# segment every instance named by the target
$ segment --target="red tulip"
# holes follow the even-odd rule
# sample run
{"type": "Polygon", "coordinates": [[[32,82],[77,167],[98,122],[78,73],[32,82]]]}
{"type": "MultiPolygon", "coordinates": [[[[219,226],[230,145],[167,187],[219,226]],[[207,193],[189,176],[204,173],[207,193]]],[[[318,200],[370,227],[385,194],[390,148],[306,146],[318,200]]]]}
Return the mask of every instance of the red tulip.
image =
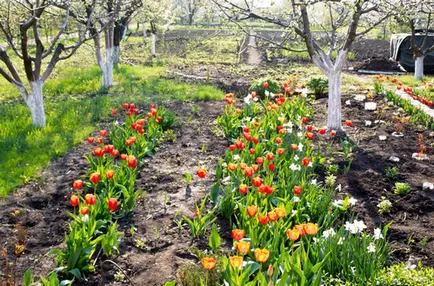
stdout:
{"type": "Polygon", "coordinates": [[[243,132],[248,133],[250,132],[250,128],[248,127],[244,127],[243,130],[243,132]]]}
{"type": "Polygon", "coordinates": [[[244,171],[245,171],[245,175],[248,177],[250,177],[254,174],[254,170],[253,167],[246,167],[244,171]]]}
{"type": "Polygon", "coordinates": [[[267,82],[263,82],[263,87],[264,89],[268,89],[269,85],[269,83],[267,82]]]}
{"type": "Polygon", "coordinates": [[[259,140],[259,138],[255,137],[256,138],[252,138],[254,139],[252,140],[254,144],[258,144],[259,140]]]}
{"type": "Polygon", "coordinates": [[[270,152],[269,151],[266,155],[266,157],[268,161],[272,161],[274,158],[274,154],[270,152]]]}
{"type": "Polygon", "coordinates": [[[129,104],[125,103],[122,105],[124,109],[128,109],[129,108],[129,104]]]}
{"type": "Polygon", "coordinates": [[[346,126],[351,127],[353,126],[351,125],[353,125],[351,120],[346,120],[345,122],[346,126]]]}
{"type": "Polygon", "coordinates": [[[294,152],[295,151],[298,149],[298,145],[296,144],[291,144],[291,148],[294,152]]]}
{"type": "Polygon", "coordinates": [[[70,199],[70,202],[71,206],[75,207],[78,206],[79,202],[79,197],[76,195],[72,195],[70,199]]]}
{"type": "Polygon", "coordinates": [[[97,142],[98,144],[102,144],[103,142],[103,138],[97,138],[97,142]]]}
{"type": "Polygon", "coordinates": [[[111,113],[114,115],[116,115],[118,112],[118,110],[116,109],[112,109],[111,113]]]}
{"type": "Polygon", "coordinates": [[[262,184],[262,179],[260,177],[256,177],[252,179],[252,183],[254,186],[259,188],[262,184]]]}
{"type": "Polygon", "coordinates": [[[89,214],[88,213],[89,209],[87,207],[83,207],[80,209],[80,213],[83,215],[89,214]]]}
{"type": "Polygon", "coordinates": [[[236,145],[230,145],[229,148],[230,151],[234,151],[236,149],[236,145]]]}
{"type": "Polygon", "coordinates": [[[110,153],[114,150],[114,146],[109,144],[107,145],[105,145],[104,148],[104,153],[110,153]]]}
{"type": "Polygon", "coordinates": [[[120,157],[121,160],[125,161],[127,158],[128,157],[127,154],[121,154],[120,157]]]}
{"type": "Polygon", "coordinates": [[[305,158],[302,159],[302,163],[304,166],[308,166],[310,163],[310,158],[305,157],[305,158]]]}
{"type": "Polygon", "coordinates": [[[147,115],[147,116],[149,119],[153,117],[152,113],[148,112],[147,115]]]}
{"type": "Polygon", "coordinates": [[[336,130],[332,130],[331,129],[330,134],[333,138],[336,134],[337,133],[336,130]]]}
{"type": "Polygon", "coordinates": [[[95,140],[94,137],[88,137],[87,141],[89,141],[87,142],[91,144],[94,143],[95,140]]]}
{"type": "Polygon", "coordinates": [[[313,128],[313,126],[311,125],[307,125],[306,127],[308,132],[312,132],[313,128]]]}
{"type": "Polygon", "coordinates": [[[246,208],[247,214],[251,217],[255,216],[257,214],[258,210],[256,206],[247,206],[246,208]]]}
{"type": "Polygon", "coordinates": [[[228,169],[231,171],[235,171],[237,167],[237,165],[233,163],[229,163],[228,165],[228,169]]]}
{"type": "Polygon", "coordinates": [[[105,174],[106,176],[106,178],[111,179],[114,177],[115,172],[112,170],[107,170],[105,174]]]}
{"type": "Polygon", "coordinates": [[[308,120],[308,118],[306,117],[302,117],[302,123],[306,123],[308,120]]]}
{"type": "Polygon", "coordinates": [[[101,134],[99,135],[103,137],[107,136],[107,131],[105,130],[100,130],[99,134],[101,134]]]}
{"type": "Polygon", "coordinates": [[[255,149],[251,148],[249,151],[250,154],[253,155],[256,153],[255,149]]]}
{"type": "Polygon", "coordinates": [[[275,143],[277,144],[281,144],[282,140],[280,137],[278,137],[275,139],[275,143]]]}
{"type": "Polygon", "coordinates": [[[98,147],[93,150],[93,154],[98,157],[100,157],[104,155],[104,150],[102,148],[98,147]]]}
{"type": "Polygon", "coordinates": [[[241,149],[242,149],[243,142],[239,140],[238,140],[235,142],[236,148],[241,149]]]}
{"type": "Polygon", "coordinates": [[[75,180],[73,183],[73,187],[76,189],[82,189],[83,187],[83,181],[81,180],[75,180]]]}
{"type": "Polygon", "coordinates": [[[318,131],[318,132],[320,135],[324,135],[326,133],[327,129],[325,128],[320,128],[318,131]]]}
{"type": "Polygon", "coordinates": [[[241,229],[236,229],[232,230],[232,237],[234,240],[238,240],[238,241],[243,239],[245,234],[245,231],[241,229]]]}
{"type": "Polygon", "coordinates": [[[284,154],[285,150],[284,148],[278,148],[277,150],[277,154],[282,155],[284,154]]]}
{"type": "Polygon", "coordinates": [[[116,149],[114,149],[111,153],[111,154],[113,157],[117,157],[119,155],[119,151],[116,149]]]}
{"type": "Polygon", "coordinates": [[[262,165],[264,162],[264,158],[262,157],[257,157],[255,161],[257,164],[262,165]]]}
{"type": "Polygon", "coordinates": [[[129,109],[126,113],[126,114],[128,117],[132,115],[132,111],[130,110],[129,109]]]}
{"type": "Polygon", "coordinates": [[[131,154],[128,158],[128,166],[131,168],[135,168],[137,165],[137,159],[132,155],[131,154]]]}
{"type": "Polygon", "coordinates": [[[273,222],[276,221],[278,217],[276,212],[274,211],[272,211],[268,213],[267,216],[270,222],[271,221],[273,222]]]}
{"type": "Polygon", "coordinates": [[[259,216],[258,217],[258,222],[263,225],[267,224],[268,222],[268,217],[266,216],[261,215],[259,216]]]}
{"type": "Polygon", "coordinates": [[[313,140],[315,135],[313,135],[315,134],[311,132],[307,132],[306,134],[306,138],[310,140],[313,140]]]}
{"type": "Polygon", "coordinates": [[[196,173],[197,173],[198,177],[201,178],[205,178],[207,174],[207,171],[205,169],[201,168],[199,168],[196,173]]]}
{"type": "Polygon", "coordinates": [[[116,210],[118,206],[118,202],[116,198],[110,198],[108,201],[108,209],[112,211],[116,211],[116,210]]]}
{"type": "Polygon", "coordinates": [[[239,189],[240,193],[244,195],[247,194],[248,190],[248,186],[244,184],[241,184],[239,187],[239,189]]]}
{"type": "Polygon", "coordinates": [[[274,164],[270,164],[269,163],[268,168],[270,171],[274,171],[275,169],[275,165],[274,164]]]}
{"type": "Polygon", "coordinates": [[[96,172],[94,174],[93,172],[90,176],[90,181],[95,184],[97,184],[99,182],[100,178],[100,174],[96,172]]]}
{"type": "Polygon", "coordinates": [[[86,204],[89,205],[94,205],[96,202],[96,197],[92,194],[86,194],[85,199],[86,204]]]}
{"type": "Polygon", "coordinates": [[[150,111],[153,116],[155,116],[157,114],[157,110],[155,108],[151,108],[151,110],[150,111]]]}
{"type": "Polygon", "coordinates": [[[252,139],[252,137],[250,133],[245,133],[244,131],[243,136],[247,141],[251,141],[252,139]]]}
{"type": "Polygon", "coordinates": [[[156,108],[156,104],[150,104],[150,108],[156,108]]]}
{"type": "Polygon", "coordinates": [[[295,195],[300,195],[302,190],[302,187],[300,186],[294,186],[293,190],[295,195]]]}

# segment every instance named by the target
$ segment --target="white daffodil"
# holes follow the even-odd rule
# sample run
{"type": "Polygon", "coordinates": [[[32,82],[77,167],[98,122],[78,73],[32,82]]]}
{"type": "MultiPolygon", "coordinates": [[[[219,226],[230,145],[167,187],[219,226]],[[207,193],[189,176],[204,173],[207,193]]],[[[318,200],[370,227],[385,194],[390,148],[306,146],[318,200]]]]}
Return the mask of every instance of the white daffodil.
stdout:
{"type": "Polygon", "coordinates": [[[369,254],[370,253],[375,253],[376,250],[375,245],[372,241],[368,246],[367,249],[369,254]]]}
{"type": "Polygon", "coordinates": [[[322,237],[328,239],[326,238],[332,237],[336,234],[333,228],[329,228],[331,229],[324,231],[322,237]]]}
{"type": "Polygon", "coordinates": [[[296,154],[294,157],[294,161],[298,161],[299,159],[299,158],[296,154]]]}
{"type": "Polygon", "coordinates": [[[350,206],[354,206],[357,202],[358,200],[352,197],[350,198],[349,198],[348,202],[350,206]]]}
{"type": "Polygon", "coordinates": [[[374,230],[374,236],[373,236],[375,240],[382,239],[384,238],[382,233],[381,229],[377,228],[375,229],[374,230]]]}

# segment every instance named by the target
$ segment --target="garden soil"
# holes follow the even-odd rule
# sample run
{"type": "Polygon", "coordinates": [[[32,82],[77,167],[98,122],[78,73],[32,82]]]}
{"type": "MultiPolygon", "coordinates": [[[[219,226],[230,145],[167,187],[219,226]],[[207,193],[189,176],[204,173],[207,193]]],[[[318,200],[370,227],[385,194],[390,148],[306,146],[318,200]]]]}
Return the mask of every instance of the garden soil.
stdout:
{"type": "MultiPolygon", "coordinates": [[[[223,112],[224,102],[199,102],[194,103],[169,103],[168,108],[177,114],[179,121],[174,130],[177,140],[163,142],[153,157],[146,157],[138,178],[138,186],[148,192],[139,201],[132,220],[120,222],[124,235],[119,255],[112,258],[114,264],[107,262],[102,268],[98,267],[105,257],[98,257],[95,274],[90,276],[88,281],[77,285],[128,285],[128,278],[120,275],[119,267],[137,285],[163,285],[165,281],[179,280],[183,267],[188,264],[198,263],[193,248],[206,249],[206,240],[192,240],[187,227],[179,229],[176,223],[184,214],[192,218],[196,202],[205,196],[213,182],[215,167],[229,143],[216,133],[214,119],[223,112]],[[209,171],[207,178],[200,182],[194,174],[199,164],[209,171]],[[185,173],[193,174],[193,180],[188,187],[185,180],[185,173]],[[192,108],[196,103],[199,107],[199,114],[192,114],[192,108]],[[131,235],[131,225],[135,226],[135,235],[131,235]]],[[[365,111],[363,103],[354,100],[354,95],[343,95],[343,119],[352,119],[354,126],[347,129],[348,138],[357,145],[351,169],[347,174],[339,174],[338,179],[341,189],[335,198],[343,198],[348,194],[358,200],[355,210],[359,218],[365,221],[370,231],[379,226],[392,222],[387,236],[391,243],[393,261],[421,261],[424,265],[433,266],[434,248],[434,190],[422,190],[423,181],[434,182],[434,161],[415,161],[411,155],[417,151],[418,134],[423,134],[428,156],[434,160],[434,133],[426,128],[411,124],[405,124],[402,138],[390,136],[394,129],[391,119],[398,112],[398,108],[385,104],[380,97],[374,98],[382,112],[365,111]],[[395,181],[411,183],[411,191],[407,196],[397,196],[393,192],[395,181]],[[383,195],[393,203],[390,214],[379,215],[377,206],[383,195]],[[388,166],[395,166],[400,170],[397,180],[388,179],[384,173],[388,166]],[[394,155],[401,160],[395,163],[388,159],[394,155]],[[373,126],[365,127],[365,120],[372,120],[373,126]],[[380,141],[378,135],[387,135],[386,141],[380,141]],[[385,123],[373,123],[383,119],[385,123]],[[350,106],[344,103],[350,99],[350,106]]],[[[27,229],[26,249],[18,261],[17,277],[22,277],[24,270],[30,267],[34,273],[45,275],[55,267],[55,258],[45,254],[53,248],[64,248],[64,236],[69,219],[66,211],[73,211],[68,202],[73,191],[72,181],[84,176],[88,166],[84,155],[92,151],[92,147],[84,142],[63,157],[55,160],[42,172],[39,180],[25,185],[0,204],[0,246],[8,249],[11,261],[16,236],[15,225],[19,224],[27,229]]],[[[320,98],[313,104],[316,111],[312,124],[316,126],[324,126],[326,118],[326,98],[320,98]]],[[[225,249],[230,247],[230,232],[227,225],[220,224],[225,249]]],[[[342,171],[346,163],[338,156],[334,156],[342,171]]],[[[339,150],[339,144],[336,140],[334,147],[339,150]]]]}

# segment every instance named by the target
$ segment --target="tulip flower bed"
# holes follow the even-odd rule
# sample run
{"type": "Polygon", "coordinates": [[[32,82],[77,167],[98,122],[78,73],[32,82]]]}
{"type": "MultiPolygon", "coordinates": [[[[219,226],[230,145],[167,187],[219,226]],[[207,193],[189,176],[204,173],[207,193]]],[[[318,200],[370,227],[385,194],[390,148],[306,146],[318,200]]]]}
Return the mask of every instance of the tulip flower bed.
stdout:
{"type": "MultiPolygon", "coordinates": [[[[336,191],[333,183],[322,185],[316,178],[315,170],[323,164],[326,159],[312,141],[316,136],[318,144],[324,144],[333,139],[334,131],[327,135],[324,128],[314,128],[309,122],[313,112],[303,97],[282,94],[247,103],[242,109],[235,108],[235,96],[229,93],[226,97],[227,106],[224,113],[217,121],[231,142],[225,155],[220,161],[216,171],[217,182],[211,190],[210,197],[215,203],[220,215],[230,220],[232,227],[233,248],[228,256],[219,254],[214,247],[201,261],[206,273],[203,280],[206,285],[215,285],[210,281],[213,271],[220,273],[220,281],[232,285],[319,285],[327,281],[339,281],[359,283],[368,283],[385,264],[389,256],[388,243],[384,240],[388,226],[366,232],[366,225],[350,211],[356,200],[349,197],[332,203],[336,191]]],[[[210,246],[215,244],[217,234],[213,232],[210,238],[210,246]]],[[[249,98],[256,98],[256,94],[250,94],[249,98]]],[[[353,125],[349,120],[347,126],[353,125]]]]}
{"type": "MultiPolygon", "coordinates": [[[[48,252],[57,256],[57,267],[47,280],[54,279],[59,273],[64,279],[61,285],[66,285],[75,280],[85,280],[87,275],[95,270],[95,266],[98,260],[110,257],[113,253],[118,252],[123,232],[118,231],[117,220],[133,215],[136,202],[141,193],[136,186],[137,172],[143,157],[152,153],[162,137],[164,131],[168,129],[174,121],[174,115],[163,107],[158,108],[153,104],[144,118],[134,104],[124,104],[122,112],[115,109],[111,111],[115,121],[111,130],[101,130],[98,138],[88,137],[88,144],[95,144],[93,152],[86,157],[90,166],[85,181],[78,179],[73,182],[75,193],[71,195],[69,202],[73,209],[69,214],[71,218],[68,231],[65,235],[66,249],[62,250],[55,249],[48,252]],[[119,124],[119,113],[124,113],[126,117],[124,124],[119,124]]],[[[26,273],[25,286],[32,281],[29,269],[26,273]]]]}

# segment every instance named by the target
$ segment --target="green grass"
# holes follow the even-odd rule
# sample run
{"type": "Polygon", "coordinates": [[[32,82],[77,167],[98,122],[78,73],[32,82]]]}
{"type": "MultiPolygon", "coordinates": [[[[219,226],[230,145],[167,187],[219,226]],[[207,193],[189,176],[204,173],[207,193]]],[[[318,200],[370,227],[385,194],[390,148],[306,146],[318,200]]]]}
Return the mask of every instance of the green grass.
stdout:
{"type": "Polygon", "coordinates": [[[188,84],[160,78],[166,68],[157,67],[121,66],[115,69],[115,84],[109,93],[103,94],[100,86],[101,76],[97,67],[76,69],[70,68],[65,69],[54,79],[48,81],[44,89],[47,124],[46,128],[37,128],[32,126],[29,110],[21,100],[17,100],[6,102],[4,97],[0,109],[0,159],[0,196],[5,196],[19,186],[37,177],[39,170],[48,165],[51,159],[62,155],[87,137],[90,133],[98,128],[98,123],[102,120],[107,119],[111,109],[118,106],[124,102],[133,102],[137,104],[162,103],[170,101],[201,100],[219,100],[224,98],[223,92],[209,85],[188,84]]]}

